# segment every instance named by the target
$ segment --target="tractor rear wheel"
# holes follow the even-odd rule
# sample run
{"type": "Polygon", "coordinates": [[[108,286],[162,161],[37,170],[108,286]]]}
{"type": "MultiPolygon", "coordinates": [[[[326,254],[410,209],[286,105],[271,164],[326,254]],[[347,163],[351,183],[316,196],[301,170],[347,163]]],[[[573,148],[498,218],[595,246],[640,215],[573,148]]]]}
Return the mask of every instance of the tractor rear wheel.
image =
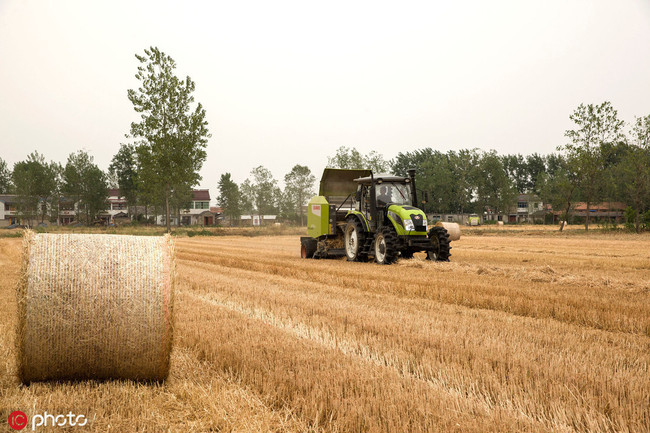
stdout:
{"type": "Polygon", "coordinates": [[[444,227],[435,226],[429,231],[428,236],[433,247],[433,250],[427,252],[427,259],[434,261],[449,261],[450,253],[451,248],[447,231],[444,227]]]}
{"type": "Polygon", "coordinates": [[[386,225],[384,225],[375,236],[375,261],[380,264],[390,264],[394,263],[398,256],[397,241],[397,235],[393,227],[386,225]]]}
{"type": "Polygon", "coordinates": [[[348,261],[366,261],[368,255],[362,251],[365,243],[365,234],[360,222],[355,219],[350,219],[345,227],[344,238],[346,256],[348,261]]]}

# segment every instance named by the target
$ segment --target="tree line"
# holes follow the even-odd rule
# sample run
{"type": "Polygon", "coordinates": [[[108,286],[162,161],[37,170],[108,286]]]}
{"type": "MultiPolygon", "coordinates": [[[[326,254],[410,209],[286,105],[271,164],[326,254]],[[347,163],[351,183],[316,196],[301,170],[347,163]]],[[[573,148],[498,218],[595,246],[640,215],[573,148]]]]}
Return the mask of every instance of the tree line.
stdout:
{"type": "MultiPolygon", "coordinates": [[[[579,105],[570,116],[575,127],[564,132],[568,142],[549,155],[498,154],[495,150],[485,151],[474,148],[443,152],[430,147],[399,153],[389,161],[376,151],[363,154],[353,147],[340,146],[327,162],[329,167],[371,169],[376,173],[389,171],[404,176],[409,168],[417,168],[417,187],[428,194],[429,200],[422,204],[426,212],[445,213],[506,213],[516,205],[517,194],[536,194],[567,220],[577,202],[585,202],[587,207],[586,228],[590,225],[589,211],[592,205],[605,201],[619,201],[627,204],[626,219],[638,231],[650,225],[650,115],[639,117],[630,125],[625,125],[609,101],[599,104],[579,105]]],[[[54,220],[62,207],[74,208],[78,221],[90,224],[106,209],[107,187],[118,187],[132,215],[139,221],[162,213],[169,231],[173,214],[180,223],[179,213],[192,201],[192,189],[201,179],[199,172],[207,156],[206,147],[210,136],[203,106],[194,100],[195,84],[189,76],[182,79],[173,74],[177,63],[158,48],[152,47],[136,57],[139,63],[135,77],[140,83],[140,88],[128,90],[127,95],[140,119],[129,126],[128,143],[123,143],[112,159],[107,173],[99,169],[87,151],[72,153],[64,166],[52,161],[48,162],[36,151],[10,169],[0,157],[0,193],[18,194],[16,205],[19,215],[31,221],[54,220]]],[[[314,192],[316,179],[307,166],[297,164],[284,177],[284,189],[265,166],[255,167],[244,182],[237,184],[229,172],[219,176],[217,201],[230,221],[237,221],[245,214],[279,215],[283,219],[305,224],[303,207],[314,192]]]]}
{"type": "MultiPolygon", "coordinates": [[[[637,231],[650,228],[650,115],[636,118],[627,130],[609,101],[596,105],[579,105],[570,116],[575,128],[565,131],[568,143],[558,147],[557,152],[546,155],[535,153],[529,155],[513,154],[500,155],[494,150],[465,149],[444,152],[428,147],[408,152],[399,152],[391,161],[374,151],[364,155],[355,148],[342,146],[328,160],[328,167],[350,169],[371,169],[376,173],[389,172],[406,177],[408,168],[417,168],[417,188],[427,193],[428,201],[421,206],[429,213],[507,213],[516,207],[518,194],[535,194],[557,212],[561,211],[561,217],[565,222],[578,202],[586,202],[585,228],[590,226],[590,210],[594,204],[605,202],[622,202],[628,205],[625,213],[626,223],[637,231]]],[[[312,194],[314,179],[307,167],[297,165],[285,178],[287,188],[282,193],[269,170],[261,166],[252,170],[250,178],[237,186],[228,172],[222,175],[219,184],[219,202],[230,219],[236,219],[243,213],[253,212],[279,214],[287,217],[300,215],[302,220],[302,207],[312,194]]]]}

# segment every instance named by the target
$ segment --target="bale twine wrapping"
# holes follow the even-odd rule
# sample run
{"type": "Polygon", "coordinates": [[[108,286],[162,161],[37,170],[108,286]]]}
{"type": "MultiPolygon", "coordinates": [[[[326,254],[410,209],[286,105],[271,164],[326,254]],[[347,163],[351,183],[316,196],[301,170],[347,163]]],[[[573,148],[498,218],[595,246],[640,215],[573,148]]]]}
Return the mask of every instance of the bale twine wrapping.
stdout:
{"type": "Polygon", "coordinates": [[[173,245],[169,237],[150,237],[115,235],[55,234],[36,234],[26,230],[23,243],[23,261],[17,295],[19,313],[17,343],[19,377],[24,382],[59,379],[113,379],[164,380],[168,375],[172,336],[174,271],[173,245]]]}
{"type": "Polygon", "coordinates": [[[460,228],[459,224],[455,223],[438,221],[435,225],[438,226],[444,227],[447,231],[449,235],[449,240],[451,241],[455,241],[459,240],[461,235],[460,228]]]}

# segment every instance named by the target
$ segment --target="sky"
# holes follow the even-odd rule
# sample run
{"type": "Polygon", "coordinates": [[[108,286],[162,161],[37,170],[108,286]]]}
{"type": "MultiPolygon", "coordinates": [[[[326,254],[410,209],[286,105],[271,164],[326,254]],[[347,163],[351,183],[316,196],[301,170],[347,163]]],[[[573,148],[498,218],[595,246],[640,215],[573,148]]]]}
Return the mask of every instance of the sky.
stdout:
{"type": "Polygon", "coordinates": [[[443,152],[465,148],[493,149],[500,153],[549,154],[566,142],[563,132],[573,126],[568,117],[578,105],[610,101],[623,121],[650,114],[650,0],[458,1],[326,1],[136,1],[0,0],[0,157],[11,166],[34,151],[64,164],[69,154],[84,148],[106,170],[137,116],[126,92],[138,87],[136,53],[155,45],[176,60],[178,77],[190,76],[196,82],[195,99],[204,105],[211,134],[199,187],[209,188],[214,199],[220,175],[229,171],[237,183],[244,181],[255,166],[264,165],[281,181],[296,163],[309,166],[317,179],[339,146],[355,147],[363,153],[378,151],[388,160],[399,153],[430,146],[443,152]]]}

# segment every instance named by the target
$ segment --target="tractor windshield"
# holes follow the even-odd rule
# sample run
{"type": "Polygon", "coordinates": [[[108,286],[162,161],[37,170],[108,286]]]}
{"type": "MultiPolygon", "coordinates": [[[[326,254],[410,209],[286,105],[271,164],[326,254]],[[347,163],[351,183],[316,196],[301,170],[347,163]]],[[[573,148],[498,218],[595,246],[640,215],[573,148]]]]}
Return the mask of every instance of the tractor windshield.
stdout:
{"type": "Polygon", "coordinates": [[[401,205],[412,205],[410,186],[402,183],[384,182],[376,187],[377,195],[377,204],[384,207],[387,203],[391,203],[401,205]]]}

